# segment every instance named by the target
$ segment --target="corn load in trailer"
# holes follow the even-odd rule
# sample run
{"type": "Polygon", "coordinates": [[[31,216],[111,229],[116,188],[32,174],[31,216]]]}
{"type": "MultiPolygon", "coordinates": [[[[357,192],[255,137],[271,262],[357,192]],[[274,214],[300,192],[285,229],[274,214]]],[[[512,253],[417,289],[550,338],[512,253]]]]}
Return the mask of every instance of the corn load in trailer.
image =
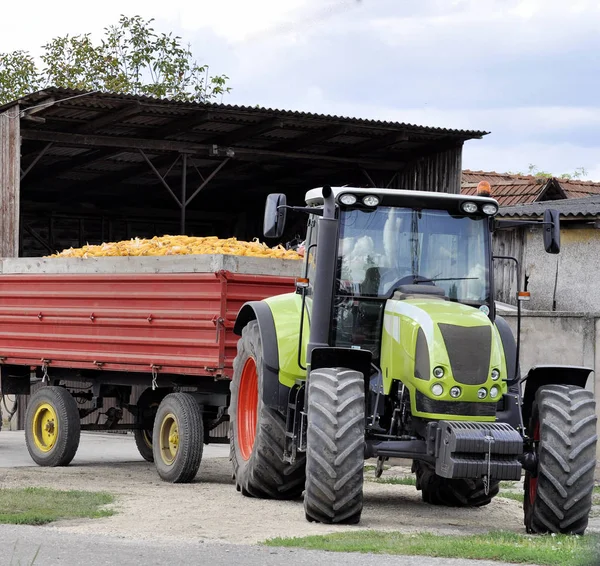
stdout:
{"type": "Polygon", "coordinates": [[[212,441],[209,432],[228,419],[229,388],[237,340],[232,327],[243,303],[291,291],[302,264],[297,260],[267,259],[224,255],[193,255],[162,257],[127,257],[79,259],[4,259],[0,276],[0,339],[1,385],[3,394],[28,394],[32,383],[43,381],[48,387],[40,387],[29,399],[26,418],[26,441],[31,456],[40,466],[68,465],[77,451],[81,429],[135,430],[137,447],[145,460],[154,461],[161,478],[174,482],[191,481],[199,469],[203,443],[212,441]],[[81,419],[91,414],[107,413],[100,424],[80,424],[81,419]],[[130,404],[133,385],[146,386],[135,405],[130,404]],[[125,410],[136,416],[133,426],[121,422],[125,410]],[[103,409],[105,398],[115,398],[115,406],[103,409]],[[65,382],[78,385],[67,390],[65,382]]]}

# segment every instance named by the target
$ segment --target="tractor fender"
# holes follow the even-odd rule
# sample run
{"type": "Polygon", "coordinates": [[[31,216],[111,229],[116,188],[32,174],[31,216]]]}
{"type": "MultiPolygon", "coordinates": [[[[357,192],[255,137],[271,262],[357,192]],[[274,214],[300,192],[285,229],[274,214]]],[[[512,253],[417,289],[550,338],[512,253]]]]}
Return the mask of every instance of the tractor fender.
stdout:
{"type": "Polygon", "coordinates": [[[526,428],[529,424],[533,404],[537,390],[542,386],[554,384],[563,385],[572,385],[585,388],[590,375],[594,370],[590,368],[582,366],[554,365],[538,365],[532,367],[524,379],[525,383],[525,390],[523,400],[523,421],[526,428]]]}
{"type": "Polygon", "coordinates": [[[496,327],[502,343],[508,375],[507,376],[509,381],[517,380],[520,376],[520,368],[515,376],[516,358],[516,340],[508,323],[502,316],[497,315],[495,319],[496,327]]]}
{"type": "Polygon", "coordinates": [[[370,379],[372,355],[371,351],[357,348],[327,347],[317,347],[312,350],[310,361],[310,367],[311,371],[321,368],[325,368],[342,367],[358,371],[363,374],[365,380],[370,379]]]}
{"type": "Polygon", "coordinates": [[[263,387],[262,394],[263,402],[269,407],[285,413],[288,401],[289,389],[279,382],[279,359],[277,335],[274,319],[269,305],[262,301],[253,301],[244,304],[237,316],[233,330],[235,334],[241,336],[243,328],[251,321],[256,320],[258,323],[263,351],[263,387]]]}

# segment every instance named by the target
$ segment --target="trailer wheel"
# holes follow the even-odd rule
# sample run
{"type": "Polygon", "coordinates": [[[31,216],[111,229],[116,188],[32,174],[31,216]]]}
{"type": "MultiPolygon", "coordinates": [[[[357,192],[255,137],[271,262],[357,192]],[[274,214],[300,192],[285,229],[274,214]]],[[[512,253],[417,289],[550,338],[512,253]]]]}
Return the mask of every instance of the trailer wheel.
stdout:
{"type": "Polygon", "coordinates": [[[304,508],[307,520],[330,524],[357,524],[360,520],[363,504],[365,413],[364,377],[359,371],[342,368],[321,368],[311,372],[308,380],[307,474],[304,508]]]}
{"type": "Polygon", "coordinates": [[[31,457],[38,465],[50,467],[67,466],[73,459],[79,446],[81,425],[76,401],[65,388],[54,386],[43,386],[33,394],[27,406],[25,431],[26,445],[31,457]]]}
{"type": "Polygon", "coordinates": [[[257,321],[251,321],[243,330],[237,345],[237,355],[234,361],[234,373],[231,385],[230,434],[230,453],[237,490],[246,496],[268,499],[291,500],[299,498],[304,490],[305,478],[305,456],[299,452],[294,465],[283,460],[285,441],[285,417],[277,411],[266,406],[262,399],[263,380],[262,361],[262,343],[257,321]]]}
{"type": "Polygon", "coordinates": [[[154,420],[160,403],[171,390],[164,388],[152,390],[152,388],[146,388],[139,397],[137,404],[136,423],[144,425],[148,428],[134,430],[135,443],[140,454],[147,462],[154,462],[153,448],[152,444],[154,420]]]}
{"type": "Polygon", "coordinates": [[[173,483],[189,483],[195,478],[201,462],[204,438],[202,417],[200,408],[193,396],[189,394],[179,392],[167,395],[160,404],[155,419],[153,431],[153,455],[156,468],[161,479],[173,483]]]}
{"type": "Polygon", "coordinates": [[[528,533],[558,533],[583,535],[587,526],[592,503],[597,440],[594,393],[579,387],[568,385],[548,385],[540,387],[536,393],[529,429],[538,458],[538,476],[526,472],[524,486],[524,522],[528,533]]]}
{"type": "Polygon", "coordinates": [[[488,505],[499,492],[499,481],[495,480],[490,481],[487,495],[483,479],[454,479],[444,478],[436,474],[434,468],[426,463],[415,461],[413,465],[413,470],[416,474],[416,483],[417,489],[422,491],[422,501],[434,505],[453,507],[479,507],[488,505]]]}

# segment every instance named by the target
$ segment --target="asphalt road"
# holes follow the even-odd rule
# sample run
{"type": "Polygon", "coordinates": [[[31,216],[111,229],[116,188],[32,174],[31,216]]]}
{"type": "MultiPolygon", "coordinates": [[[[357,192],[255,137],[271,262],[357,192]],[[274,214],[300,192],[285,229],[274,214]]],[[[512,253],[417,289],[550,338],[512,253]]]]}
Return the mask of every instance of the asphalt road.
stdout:
{"type": "MultiPolygon", "coordinates": [[[[122,463],[143,461],[136,447],[133,435],[129,434],[98,433],[82,432],[80,444],[73,463],[79,465],[87,465],[103,463],[122,463]]],[[[24,431],[0,431],[0,468],[7,467],[7,468],[36,466],[26,449],[24,431]]],[[[203,452],[203,458],[220,457],[229,457],[229,445],[205,445],[203,452]]]]}
{"type": "Polygon", "coordinates": [[[185,543],[150,543],[127,539],[99,536],[92,537],[62,533],[51,527],[40,527],[0,525],[0,566],[30,565],[37,554],[34,564],[44,566],[79,566],[136,565],[152,566],[167,565],[172,566],[209,564],[213,566],[229,566],[236,564],[247,566],[271,566],[289,564],[296,566],[332,566],[336,565],[353,566],[512,566],[508,564],[485,561],[347,553],[338,553],[280,548],[193,542],[185,543]]]}

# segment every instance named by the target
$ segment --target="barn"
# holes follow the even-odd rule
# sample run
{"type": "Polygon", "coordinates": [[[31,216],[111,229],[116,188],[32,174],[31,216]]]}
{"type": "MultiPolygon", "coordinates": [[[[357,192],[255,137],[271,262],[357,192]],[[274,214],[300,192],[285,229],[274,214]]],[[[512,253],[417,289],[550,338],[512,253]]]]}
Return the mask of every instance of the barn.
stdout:
{"type": "MultiPolygon", "coordinates": [[[[0,257],[37,257],[72,246],[164,234],[235,236],[245,239],[261,236],[262,210],[268,192],[286,192],[293,203],[300,203],[307,189],[324,184],[395,187],[459,193],[463,142],[482,137],[487,132],[455,130],[271,109],[208,103],[188,103],[138,96],[49,88],[0,107],[0,257]]],[[[289,238],[300,227],[290,226],[289,238]]]]}

